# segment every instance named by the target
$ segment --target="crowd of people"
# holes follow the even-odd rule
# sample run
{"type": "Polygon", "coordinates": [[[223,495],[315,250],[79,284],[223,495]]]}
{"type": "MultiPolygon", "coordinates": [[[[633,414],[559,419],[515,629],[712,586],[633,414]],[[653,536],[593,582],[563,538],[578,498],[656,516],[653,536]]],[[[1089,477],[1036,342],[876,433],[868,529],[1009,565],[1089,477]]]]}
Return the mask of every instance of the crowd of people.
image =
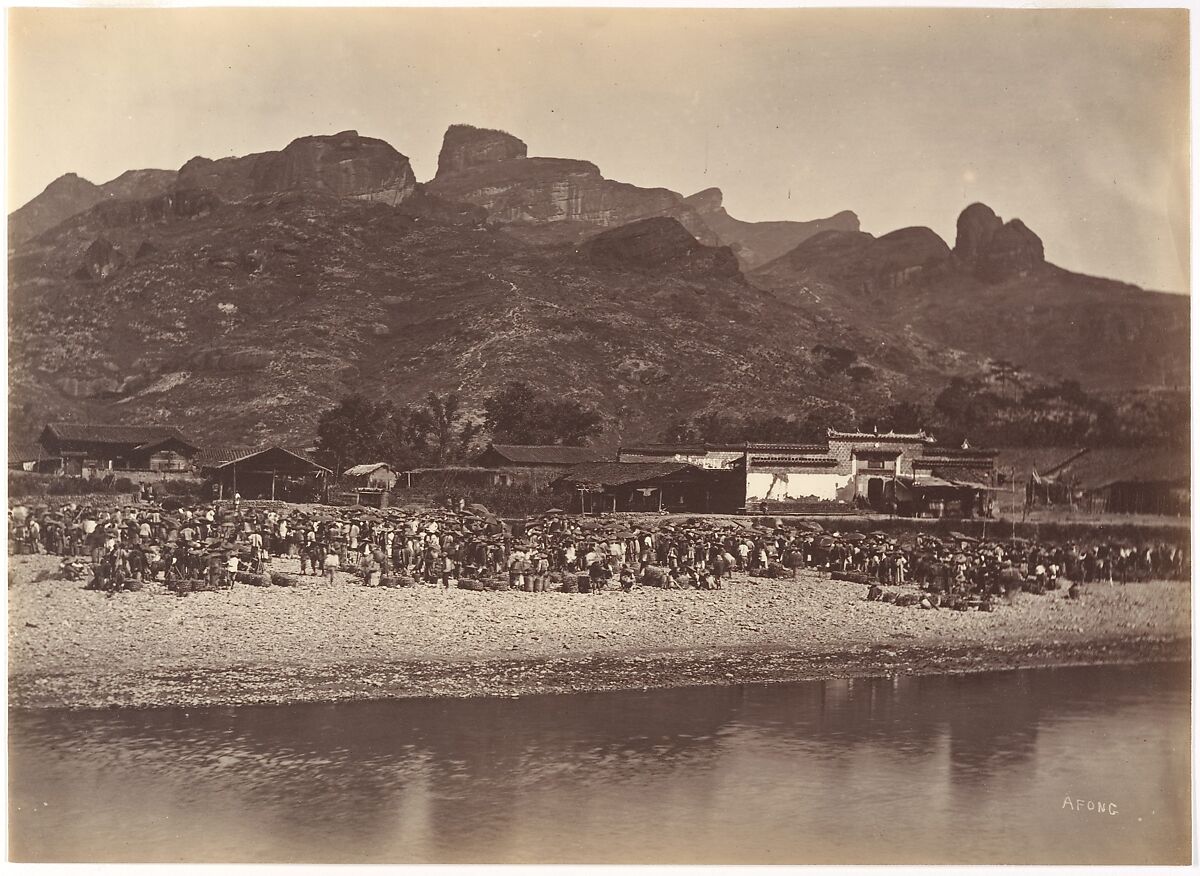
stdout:
{"type": "Polygon", "coordinates": [[[239,501],[170,508],[155,502],[105,509],[78,504],[15,506],[10,510],[10,551],[55,554],[89,564],[91,586],[112,592],[139,587],[142,582],[206,579],[214,585],[229,586],[240,573],[264,574],[278,558],[293,557],[301,576],[319,576],[332,584],[340,570],[357,573],[367,586],[398,581],[451,588],[487,579],[513,589],[630,590],[638,586],[686,589],[717,589],[734,572],[756,576],[797,577],[803,569],[879,584],[914,585],[933,593],[992,594],[1018,588],[1040,592],[1068,584],[1155,578],[1187,578],[1191,571],[1186,540],[1128,543],[1111,539],[1055,543],[1017,539],[979,540],[959,533],[938,536],[913,532],[898,535],[837,531],[835,523],[717,518],[663,518],[634,526],[618,517],[588,518],[553,512],[512,527],[478,506],[412,510],[349,508],[302,509],[280,503],[262,503],[250,508],[239,501]]]}

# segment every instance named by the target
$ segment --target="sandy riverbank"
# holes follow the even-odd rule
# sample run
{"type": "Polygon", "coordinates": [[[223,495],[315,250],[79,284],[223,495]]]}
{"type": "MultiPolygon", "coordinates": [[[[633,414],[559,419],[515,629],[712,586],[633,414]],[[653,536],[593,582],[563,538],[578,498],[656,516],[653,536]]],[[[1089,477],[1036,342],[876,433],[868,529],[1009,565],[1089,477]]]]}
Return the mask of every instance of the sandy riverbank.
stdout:
{"type": "MultiPolygon", "coordinates": [[[[631,593],[574,594],[366,588],[344,573],[332,587],[312,578],[299,588],[237,586],[231,591],[175,597],[160,586],[114,597],[83,590],[80,582],[34,579],[57,566],[57,557],[10,557],[9,619],[10,705],[37,708],[265,703],[421,696],[498,695],[797,679],[904,672],[954,672],[1021,666],[1187,659],[1190,652],[1190,591],[1186,581],[1089,586],[1080,601],[1069,601],[1061,591],[1041,596],[1025,595],[992,613],[931,611],[864,602],[865,587],[805,574],[797,582],[736,578],[724,590],[711,592],[638,589],[631,593]]],[[[295,572],[294,562],[276,560],[275,569],[295,572]]]]}

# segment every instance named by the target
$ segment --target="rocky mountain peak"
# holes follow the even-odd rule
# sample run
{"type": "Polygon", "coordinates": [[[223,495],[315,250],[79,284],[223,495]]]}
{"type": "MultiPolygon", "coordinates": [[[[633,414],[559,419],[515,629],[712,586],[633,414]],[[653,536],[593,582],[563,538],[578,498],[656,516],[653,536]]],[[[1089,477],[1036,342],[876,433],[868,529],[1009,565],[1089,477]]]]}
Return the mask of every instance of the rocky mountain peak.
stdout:
{"type": "Polygon", "coordinates": [[[436,178],[441,178],[474,167],[502,160],[527,158],[527,144],[516,137],[501,130],[484,129],[464,124],[454,124],[447,129],[439,156],[436,178]]]}
{"type": "Polygon", "coordinates": [[[11,214],[9,218],[9,243],[21,242],[33,238],[71,216],[88,209],[103,198],[102,188],[72,172],[56,178],[37,196],[11,214]]]}
{"type": "Polygon", "coordinates": [[[193,158],[180,169],[177,184],[182,189],[211,191],[224,201],[238,201],[248,197],[293,192],[311,192],[345,198],[376,200],[397,204],[414,193],[416,182],[408,158],[383,140],[363,136],[353,129],[330,135],[315,135],[298,138],[281,150],[213,161],[202,157],[193,158]]]}
{"type": "Polygon", "coordinates": [[[42,195],[74,195],[80,193],[97,191],[99,187],[88,180],[81,177],[76,172],[68,172],[53,180],[43,191],[42,195]]]}
{"type": "Polygon", "coordinates": [[[710,278],[733,278],[741,275],[738,263],[729,247],[704,246],[677,220],[671,217],[657,216],[636,221],[596,235],[583,243],[578,249],[588,260],[616,267],[629,267],[652,272],[665,272],[686,275],[698,275],[710,278]]]}
{"type": "Polygon", "coordinates": [[[989,207],[981,203],[972,203],[960,215],[957,222],[957,232],[954,254],[978,277],[988,282],[996,282],[1027,273],[1044,265],[1044,251],[1041,239],[1017,218],[1006,223],[989,207]]]}
{"type": "Polygon", "coordinates": [[[716,187],[710,187],[694,194],[684,199],[684,203],[690,206],[702,215],[720,210],[723,205],[723,193],[721,189],[716,187]]]}
{"type": "Polygon", "coordinates": [[[407,157],[383,140],[360,136],[357,131],[349,130],[329,136],[309,136],[295,140],[278,153],[267,153],[252,174],[258,192],[317,191],[341,197],[399,201],[410,195],[415,186],[415,180],[407,157]]]}

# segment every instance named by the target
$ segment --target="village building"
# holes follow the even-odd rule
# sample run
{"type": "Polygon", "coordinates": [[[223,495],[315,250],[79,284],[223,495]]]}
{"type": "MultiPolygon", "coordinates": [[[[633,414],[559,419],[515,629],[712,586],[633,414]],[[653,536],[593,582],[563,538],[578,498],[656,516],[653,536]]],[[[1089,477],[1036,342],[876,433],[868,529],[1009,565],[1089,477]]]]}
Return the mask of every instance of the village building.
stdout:
{"type": "Polygon", "coordinates": [[[354,504],[383,509],[390,505],[390,491],[397,483],[398,475],[389,464],[380,462],[355,465],[344,471],[338,485],[342,491],[340,495],[344,498],[352,494],[354,504]]]}
{"type": "Polygon", "coordinates": [[[617,453],[620,462],[684,462],[701,468],[739,471],[743,478],[742,507],[751,511],[832,511],[866,508],[880,512],[930,516],[987,514],[990,509],[990,495],[995,485],[994,469],[995,451],[977,449],[940,447],[926,432],[907,433],[843,432],[828,430],[826,442],[819,444],[763,443],[683,445],[655,444],[623,448],[617,453]]]}
{"type": "Polygon", "coordinates": [[[390,490],[396,483],[398,475],[388,463],[379,462],[355,465],[343,472],[343,478],[348,484],[357,488],[367,489],[390,490]]]}
{"type": "Polygon", "coordinates": [[[702,467],[684,462],[665,461],[661,462],[596,462],[577,465],[554,482],[554,487],[577,492],[579,505],[575,506],[582,514],[615,511],[729,513],[740,510],[743,474],[739,469],[722,470],[702,467]]]}
{"type": "Polygon", "coordinates": [[[215,499],[229,499],[239,496],[243,499],[274,499],[296,502],[323,501],[327,496],[330,471],[298,451],[286,449],[278,444],[259,449],[211,449],[204,452],[197,461],[201,475],[210,481],[215,499]]]}
{"type": "Polygon", "coordinates": [[[509,445],[492,443],[471,461],[472,466],[504,471],[512,476],[514,482],[529,484],[535,489],[540,489],[561,476],[574,466],[584,463],[615,461],[615,456],[611,450],[586,447],[575,447],[555,445],[509,445]]]}
{"type": "Polygon", "coordinates": [[[52,473],[72,476],[103,477],[112,474],[139,482],[170,477],[187,477],[193,474],[195,458],[201,448],[185,438],[177,428],[162,426],[127,426],[79,423],[50,423],[45,426],[37,441],[47,458],[61,460],[52,473]]]}
{"type": "Polygon", "coordinates": [[[511,487],[517,482],[517,476],[507,471],[479,466],[448,465],[415,468],[404,472],[398,486],[430,490],[450,491],[472,488],[511,487]]]}
{"type": "Polygon", "coordinates": [[[58,456],[49,456],[42,446],[36,443],[15,443],[10,441],[8,452],[8,466],[10,470],[38,473],[48,473],[52,474],[61,470],[62,466],[62,458],[58,456]]]}
{"type": "Polygon", "coordinates": [[[996,499],[1007,513],[1019,513],[1021,506],[1067,504],[1071,501],[1064,485],[1044,475],[1087,452],[1087,447],[1064,446],[1000,447],[996,461],[996,499]]]}
{"type": "Polygon", "coordinates": [[[1072,507],[1092,513],[1110,513],[1188,515],[1190,508],[1190,454],[1187,448],[1090,448],[1075,452],[1039,470],[1031,468],[1026,494],[1027,504],[1031,506],[1056,505],[1072,507]]]}

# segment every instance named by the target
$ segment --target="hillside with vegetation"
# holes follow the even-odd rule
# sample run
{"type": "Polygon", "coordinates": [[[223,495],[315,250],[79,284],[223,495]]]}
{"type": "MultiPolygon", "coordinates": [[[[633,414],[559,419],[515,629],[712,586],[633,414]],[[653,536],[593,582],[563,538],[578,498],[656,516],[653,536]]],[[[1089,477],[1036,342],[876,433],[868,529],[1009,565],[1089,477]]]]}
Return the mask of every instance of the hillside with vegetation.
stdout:
{"type": "MultiPolygon", "coordinates": [[[[1187,300],[1075,275],[1046,264],[1023,230],[990,225],[985,215],[953,251],[925,228],[874,238],[859,231],[737,222],[720,211],[719,231],[696,226],[720,205],[611,184],[574,165],[594,186],[567,218],[523,210],[520,187],[508,191],[503,211],[460,193],[496,171],[517,185],[526,174],[522,149],[504,137],[449,136],[438,185],[415,182],[406,157],[384,142],[347,133],[302,138],[280,152],[212,162],[195,158],[146,197],[103,197],[41,232],[10,244],[10,439],[28,441],[50,419],[172,423],[208,444],[311,443],[321,415],[352,394],[402,407],[455,393],[464,419],[485,424],[485,400],[515,380],[600,413],[599,444],[651,440],[696,417],[779,418],[797,435],[933,409],[955,378],[1023,405],[1025,393],[1069,381],[1131,417],[1167,379],[1186,378],[1187,300]],[[747,251],[775,252],[790,235],[804,237],[785,254],[747,273],[747,251]],[[1020,370],[1020,391],[997,377],[998,361],[1020,370]]],[[[544,164],[534,167],[532,194],[561,194],[544,164]]]]}

